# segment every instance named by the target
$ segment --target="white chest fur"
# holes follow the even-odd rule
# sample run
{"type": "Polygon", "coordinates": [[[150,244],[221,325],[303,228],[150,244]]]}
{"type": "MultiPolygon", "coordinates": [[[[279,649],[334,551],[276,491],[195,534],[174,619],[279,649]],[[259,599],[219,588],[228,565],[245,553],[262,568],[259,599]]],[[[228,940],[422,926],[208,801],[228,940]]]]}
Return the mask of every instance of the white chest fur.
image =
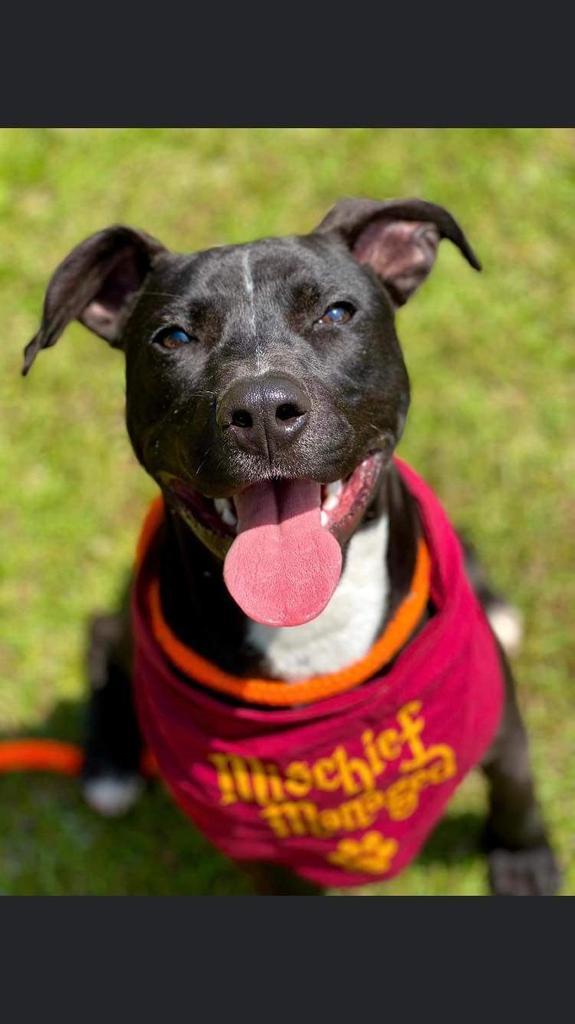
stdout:
{"type": "Polygon", "coordinates": [[[254,623],[250,624],[247,639],[251,646],[266,658],[269,673],[289,683],[315,675],[338,671],[365,655],[375,640],[387,606],[389,584],[386,567],[386,556],[388,537],[388,518],[384,516],[355,534],[349,543],[344,571],[334,594],[326,609],[313,621],[297,627],[269,627],[254,623]]]}

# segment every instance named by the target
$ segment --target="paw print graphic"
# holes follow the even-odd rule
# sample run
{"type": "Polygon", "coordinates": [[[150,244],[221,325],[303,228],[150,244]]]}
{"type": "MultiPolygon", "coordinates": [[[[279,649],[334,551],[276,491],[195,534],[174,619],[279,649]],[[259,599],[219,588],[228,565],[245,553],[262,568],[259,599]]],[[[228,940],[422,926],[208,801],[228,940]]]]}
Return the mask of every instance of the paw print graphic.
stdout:
{"type": "Polygon", "coordinates": [[[391,861],[398,848],[398,842],[394,839],[387,839],[380,833],[376,831],[370,831],[362,836],[360,840],[352,839],[344,839],[339,842],[335,851],[328,855],[329,861],[347,870],[361,872],[377,874],[385,873],[389,869],[391,861]]]}

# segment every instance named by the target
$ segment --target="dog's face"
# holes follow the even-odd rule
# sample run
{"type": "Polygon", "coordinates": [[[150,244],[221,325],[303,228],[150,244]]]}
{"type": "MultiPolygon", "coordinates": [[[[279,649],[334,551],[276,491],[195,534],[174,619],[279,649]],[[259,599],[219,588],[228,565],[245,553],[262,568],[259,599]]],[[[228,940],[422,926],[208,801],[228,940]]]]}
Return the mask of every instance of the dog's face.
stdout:
{"type": "Polygon", "coordinates": [[[379,478],[401,435],[409,403],[409,381],[394,326],[394,307],[403,304],[430,272],[441,237],[451,238],[473,266],[479,266],[461,230],[444,209],[416,200],[375,203],[365,200],[346,200],[338,204],[311,235],[271,239],[184,255],[171,253],[149,236],[121,227],[106,229],[78,246],[57,270],[47,291],[42,328],[26,349],[26,372],[39,348],[53,345],[68,322],[75,317],[126,354],[127,427],[137,457],[202,541],[217,555],[225,558],[228,587],[248,615],[270,623],[295,624],[317,615],[332,594],[341,566],[341,551],[375,495],[379,478]],[[273,581],[254,597],[252,576],[262,576],[262,558],[273,581]],[[272,598],[281,589],[280,609],[272,598]]]}

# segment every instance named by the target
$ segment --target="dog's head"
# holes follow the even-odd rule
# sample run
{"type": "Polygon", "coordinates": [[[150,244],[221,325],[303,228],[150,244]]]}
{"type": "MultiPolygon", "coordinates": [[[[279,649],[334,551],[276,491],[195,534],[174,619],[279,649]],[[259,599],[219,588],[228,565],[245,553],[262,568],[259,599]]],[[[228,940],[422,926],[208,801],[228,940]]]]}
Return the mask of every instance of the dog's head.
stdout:
{"type": "Polygon", "coordinates": [[[315,617],[329,600],[341,572],[341,549],[364,516],[402,432],[409,403],[409,381],[394,325],[395,308],[404,304],[430,273],[441,238],[451,239],[475,269],[480,266],[460,227],[445,209],[420,200],[374,201],[349,198],[338,203],[313,232],[183,255],[170,252],[149,235],[120,225],[101,231],[77,246],[56,270],[47,289],[41,329],[25,349],[25,374],[40,349],[53,345],[73,318],[126,353],[127,428],[137,457],[205,545],[225,560],[225,579],[232,594],[249,616],[269,624],[294,625],[315,617]]]}

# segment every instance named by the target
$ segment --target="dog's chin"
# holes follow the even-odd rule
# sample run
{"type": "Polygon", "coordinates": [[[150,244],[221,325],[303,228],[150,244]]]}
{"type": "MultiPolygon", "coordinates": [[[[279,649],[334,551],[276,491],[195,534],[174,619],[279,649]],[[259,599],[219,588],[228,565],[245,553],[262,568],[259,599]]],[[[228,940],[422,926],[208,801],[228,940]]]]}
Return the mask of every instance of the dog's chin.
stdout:
{"type": "MultiPolygon", "coordinates": [[[[321,483],[321,526],[334,536],[341,546],[345,545],[363,518],[376,494],[383,470],[389,462],[389,453],[381,451],[373,451],[360,461],[353,472],[344,478],[328,484],[321,483]]],[[[162,489],[168,504],[193,531],[200,541],[217,557],[224,560],[238,532],[238,518],[234,498],[208,498],[179,477],[167,472],[160,475],[162,489]]]]}

